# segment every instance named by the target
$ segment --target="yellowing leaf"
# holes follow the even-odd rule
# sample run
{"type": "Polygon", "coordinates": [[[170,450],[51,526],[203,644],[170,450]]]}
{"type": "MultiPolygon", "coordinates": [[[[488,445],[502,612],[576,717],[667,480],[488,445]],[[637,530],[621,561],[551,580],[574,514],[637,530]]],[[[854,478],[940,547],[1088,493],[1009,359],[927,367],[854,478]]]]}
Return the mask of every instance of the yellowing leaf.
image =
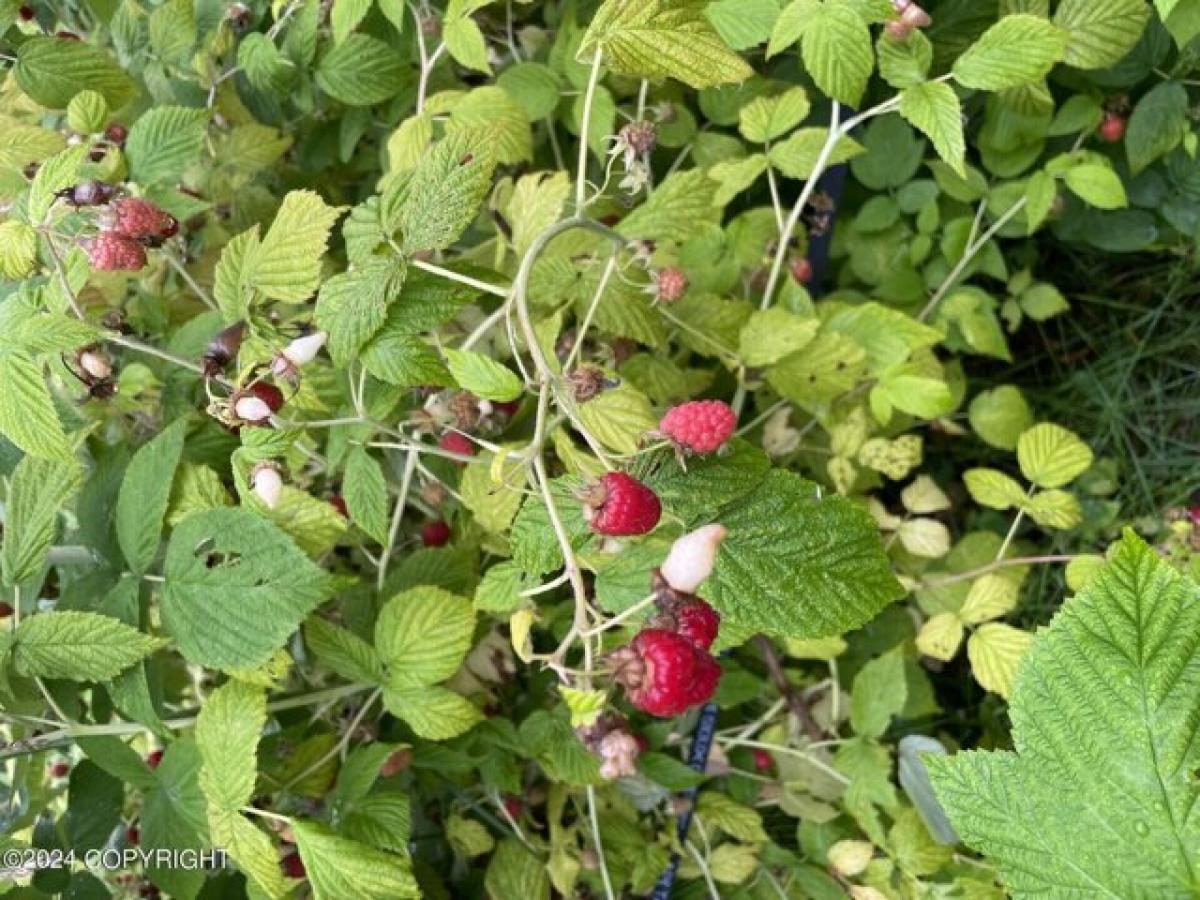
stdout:
{"type": "Polygon", "coordinates": [[[972,634],[968,641],[967,650],[974,677],[984,688],[1007,699],[1011,696],[1018,668],[1033,639],[1033,635],[1007,625],[993,622],[983,625],[972,634]]]}
{"type": "Polygon", "coordinates": [[[958,615],[962,622],[973,625],[999,618],[1013,610],[1017,604],[1019,593],[1018,584],[1011,579],[995,574],[985,574],[974,581],[958,615]]]}
{"type": "Polygon", "coordinates": [[[332,226],[341,213],[341,208],[328,206],[317,193],[305,190],[290,192],[285,198],[270,228],[253,254],[248,281],[268,298],[294,303],[302,302],[315,293],[320,284],[321,259],[325,251],[332,226]]]}
{"type": "Polygon", "coordinates": [[[1090,467],[1094,456],[1091,449],[1072,432],[1065,428],[1051,423],[1041,423],[1026,431],[1020,436],[1017,446],[1018,463],[1025,477],[1041,488],[1057,488],[1068,484],[1090,467]]]}
{"type": "Polygon", "coordinates": [[[953,613],[939,613],[925,622],[915,640],[918,650],[923,654],[942,661],[948,661],[954,657],[960,647],[964,633],[962,621],[953,613]]]}
{"type": "Polygon", "coordinates": [[[1025,492],[1018,482],[1005,474],[996,470],[984,468],[974,468],[966,471],[963,476],[964,484],[974,500],[982,505],[999,510],[1005,510],[1024,504],[1026,497],[1025,492]]]}

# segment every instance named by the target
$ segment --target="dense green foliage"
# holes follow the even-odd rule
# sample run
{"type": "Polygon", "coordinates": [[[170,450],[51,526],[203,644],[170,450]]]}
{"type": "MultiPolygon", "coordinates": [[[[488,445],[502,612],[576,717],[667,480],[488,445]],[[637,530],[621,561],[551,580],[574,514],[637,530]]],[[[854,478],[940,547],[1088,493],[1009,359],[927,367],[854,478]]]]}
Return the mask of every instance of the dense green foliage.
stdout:
{"type": "Polygon", "coordinates": [[[0,772],[0,892],[16,897],[522,898],[647,896],[675,860],[674,897],[797,898],[1187,897],[1196,894],[1196,595],[1193,521],[1159,507],[1191,491],[1195,377],[1186,288],[1200,217],[1193,107],[1200,0],[648,0],[275,0],[0,1],[0,772]],[[674,718],[646,715],[656,675],[633,635],[675,631],[662,652],[721,679],[674,718]],[[700,397],[737,432],[680,436],[662,415],[700,397]],[[715,645],[687,634],[680,609],[706,611],[692,590],[721,616],[715,645]],[[179,850],[224,850],[228,866],[201,870],[168,857],[179,850]],[[717,716],[706,770],[688,768],[694,734],[717,716]],[[167,853],[96,864],[98,849],[167,853]],[[1162,318],[1181,324],[1149,349],[1162,318]],[[1119,527],[1133,519],[1156,549],[1119,527]]]}

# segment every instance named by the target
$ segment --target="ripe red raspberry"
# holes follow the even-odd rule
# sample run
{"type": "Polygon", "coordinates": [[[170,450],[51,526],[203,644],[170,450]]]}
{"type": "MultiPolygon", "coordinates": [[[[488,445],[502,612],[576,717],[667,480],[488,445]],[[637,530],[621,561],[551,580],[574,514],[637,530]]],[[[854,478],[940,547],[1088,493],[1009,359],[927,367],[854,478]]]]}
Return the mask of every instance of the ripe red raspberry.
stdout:
{"type": "Polygon", "coordinates": [[[1200,505],[1192,505],[1188,511],[1188,515],[1191,522],[1195,527],[1200,527],[1200,505]]]}
{"type": "Polygon", "coordinates": [[[706,651],[711,647],[717,636],[719,628],[720,616],[709,604],[697,597],[677,603],[668,614],[673,621],[675,631],[685,637],[699,648],[706,651]]]}
{"type": "Polygon", "coordinates": [[[117,144],[123,144],[128,136],[128,131],[126,127],[120,123],[114,122],[107,126],[104,133],[106,138],[110,141],[117,144]]]}
{"type": "Polygon", "coordinates": [[[8,618],[13,614],[14,610],[10,604],[6,602],[0,601],[0,619],[8,618]]]}
{"type": "Polygon", "coordinates": [[[278,411],[286,401],[280,388],[272,384],[261,381],[253,382],[245,391],[264,401],[273,413],[278,411]]]}
{"type": "Polygon", "coordinates": [[[1118,143],[1123,139],[1126,129],[1126,120],[1122,116],[1112,113],[1107,113],[1099,129],[1099,133],[1102,140],[1108,143],[1118,143]]]}
{"type": "Polygon", "coordinates": [[[729,405],[720,400],[703,400],[685,403],[670,409],[660,421],[659,430],[679,446],[697,453],[705,454],[715,452],[732,436],[737,424],[737,415],[729,405]]]}
{"type": "Polygon", "coordinates": [[[55,778],[62,778],[67,776],[70,771],[70,764],[66,762],[61,761],[52,764],[50,768],[50,775],[55,778]]]}
{"type": "Polygon", "coordinates": [[[763,772],[769,771],[773,768],[774,762],[773,758],[767,750],[760,748],[753,749],[753,758],[755,767],[758,771],[763,772]]]}
{"type": "Polygon", "coordinates": [[[282,858],[281,867],[285,877],[293,879],[301,879],[306,878],[306,869],[302,860],[298,853],[293,851],[282,858]]]}
{"type": "Polygon", "coordinates": [[[676,716],[711,697],[719,677],[719,668],[713,658],[697,648],[683,636],[666,630],[650,628],[640,632],[626,649],[613,653],[617,679],[625,685],[630,702],[639,710],[660,717],[676,716]]]}
{"type": "Polygon", "coordinates": [[[113,203],[100,217],[101,227],[133,239],[161,238],[170,236],[178,230],[178,224],[174,218],[149,201],[139,198],[123,198],[113,203]]]}
{"type": "Polygon", "coordinates": [[[349,518],[349,511],[344,497],[335,494],[329,498],[330,505],[344,518],[349,518]]]}
{"type": "Polygon", "coordinates": [[[109,232],[102,232],[91,240],[89,248],[89,262],[92,268],[99,271],[138,270],[144,267],[146,263],[145,249],[137,241],[120,234],[109,232]]]}
{"type": "Polygon", "coordinates": [[[791,262],[790,267],[790,274],[797,283],[805,285],[809,283],[813,274],[813,268],[811,263],[807,258],[799,257],[791,262]]]}
{"type": "Polygon", "coordinates": [[[444,547],[449,541],[452,533],[450,527],[446,522],[438,520],[425,523],[422,528],[421,537],[423,546],[430,548],[444,547]]]}
{"type": "Polygon", "coordinates": [[[131,825],[127,827],[125,834],[126,841],[129,845],[134,846],[138,845],[140,840],[140,831],[136,825],[131,825]]]}
{"type": "Polygon", "coordinates": [[[152,769],[156,769],[161,762],[163,755],[163,750],[155,750],[148,753],[145,759],[148,766],[152,769]]]}
{"type": "MultiPolygon", "coordinates": [[[[465,436],[458,432],[448,431],[441,436],[438,445],[441,449],[462,456],[474,456],[475,452],[474,444],[465,436]]],[[[458,464],[465,465],[465,461],[455,460],[458,464]]]]}
{"type": "Polygon", "coordinates": [[[658,271],[656,278],[656,295],[658,300],[665,303],[672,303],[681,299],[687,291],[689,284],[689,280],[687,276],[680,268],[669,267],[658,271]]]}
{"type": "Polygon", "coordinates": [[[585,498],[591,530],[599,534],[609,536],[628,536],[645,534],[653,530],[658,523],[661,513],[661,504],[656,494],[642,483],[622,472],[609,472],[604,475],[599,483],[587,491],[585,498]]]}
{"type": "Polygon", "coordinates": [[[504,807],[509,816],[514,819],[519,819],[522,813],[523,807],[521,800],[515,796],[509,795],[504,798],[504,807]]]}

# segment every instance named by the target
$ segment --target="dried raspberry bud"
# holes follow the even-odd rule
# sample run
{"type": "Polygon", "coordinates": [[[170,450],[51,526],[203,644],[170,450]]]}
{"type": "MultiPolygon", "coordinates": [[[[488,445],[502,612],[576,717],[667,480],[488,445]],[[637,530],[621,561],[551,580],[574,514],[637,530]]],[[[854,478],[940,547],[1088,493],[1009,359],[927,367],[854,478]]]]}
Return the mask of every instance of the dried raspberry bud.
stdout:
{"type": "Polygon", "coordinates": [[[235,30],[242,30],[248,26],[250,19],[250,8],[241,2],[234,2],[227,7],[225,15],[227,20],[235,30]]]}
{"type": "Polygon", "coordinates": [[[80,370],[93,380],[100,381],[107,380],[112,376],[113,372],[112,364],[107,355],[94,347],[83,349],[78,355],[77,360],[80,370]]]}
{"type": "Polygon", "coordinates": [[[689,285],[689,280],[687,276],[680,268],[669,267],[658,271],[655,277],[655,289],[656,299],[665,303],[673,303],[681,299],[685,294],[689,285]]]}
{"type": "Polygon", "coordinates": [[[35,17],[35,12],[31,6],[23,5],[18,8],[18,15],[22,21],[32,21],[35,17]]]}
{"type": "Polygon", "coordinates": [[[614,730],[605,735],[601,740],[598,748],[601,761],[599,772],[603,778],[611,780],[636,774],[636,760],[639,754],[639,748],[636,739],[626,731],[614,730]]]}
{"type": "Polygon", "coordinates": [[[719,546],[728,533],[725,527],[717,523],[711,523],[682,536],[674,542],[665,561],[659,571],[665,582],[676,591],[692,595],[712,572],[719,546]]]}
{"type": "Polygon", "coordinates": [[[145,249],[136,241],[117,233],[103,232],[92,239],[88,249],[89,263],[93,269],[100,271],[136,271],[144,267],[146,263],[145,249]]]}
{"type": "Polygon", "coordinates": [[[429,548],[436,548],[445,546],[449,541],[452,535],[451,528],[446,522],[439,520],[425,523],[422,528],[421,537],[423,546],[429,548]]]}
{"type": "Polygon", "coordinates": [[[790,273],[793,279],[799,284],[806,285],[811,281],[813,273],[813,268],[811,263],[807,258],[799,257],[792,261],[790,265],[790,273]]]}
{"type": "Polygon", "coordinates": [[[1119,115],[1111,113],[1106,113],[1105,117],[1099,128],[1099,134],[1102,140],[1108,143],[1119,143],[1125,136],[1127,122],[1125,118],[1119,115]]]}
{"type": "Polygon", "coordinates": [[[178,224],[174,218],[149,201],[139,198],[124,198],[117,201],[101,214],[99,221],[102,228],[137,240],[165,237],[177,232],[178,224]]]}
{"type": "Polygon", "coordinates": [[[660,422],[659,431],[683,449],[702,454],[714,453],[734,434],[738,416],[728,404],[718,400],[703,400],[685,403],[668,410],[660,422]]]}
{"type": "Polygon", "coordinates": [[[657,129],[654,123],[647,120],[638,120],[625,125],[620,131],[618,137],[618,146],[637,156],[644,157],[652,153],[656,146],[657,140],[657,129]]]}
{"type": "Polygon", "coordinates": [[[205,378],[214,378],[237,356],[246,330],[246,325],[245,321],[240,321],[217,333],[209,343],[202,358],[205,378]]]}
{"type": "Polygon", "coordinates": [[[275,509],[281,497],[283,483],[281,474],[277,466],[272,463],[264,462],[257,465],[251,472],[250,481],[255,494],[269,509],[275,509]]]}
{"type": "Polygon", "coordinates": [[[576,402],[583,403],[593,399],[605,390],[616,386],[616,382],[606,377],[602,369],[593,365],[581,365],[566,376],[565,380],[576,402]]]}
{"type": "Polygon", "coordinates": [[[328,335],[326,331],[318,331],[295,339],[274,358],[271,364],[271,371],[277,376],[294,381],[299,377],[299,369],[313,360],[327,341],[328,335]]]}
{"type": "Polygon", "coordinates": [[[507,795],[503,801],[505,810],[512,819],[518,819],[521,815],[523,811],[523,805],[518,797],[507,795]]]}
{"type": "Polygon", "coordinates": [[[114,186],[95,180],[87,180],[66,190],[62,194],[70,205],[76,207],[93,206],[108,202],[116,191],[114,186]]]}
{"type": "MultiPolygon", "coordinates": [[[[459,456],[474,456],[475,452],[474,444],[465,436],[455,431],[448,431],[441,436],[438,443],[441,449],[459,456]]],[[[455,460],[461,464],[465,464],[465,460],[455,460]]]]}
{"type": "Polygon", "coordinates": [[[615,679],[625,687],[630,701],[637,709],[655,716],[668,717],[679,715],[691,707],[707,701],[715,691],[721,673],[714,659],[682,636],[665,630],[652,628],[641,631],[628,646],[611,654],[609,660],[615,679]]]}
{"type": "Polygon", "coordinates": [[[476,428],[483,413],[482,404],[487,402],[466,391],[458,391],[451,396],[447,405],[449,412],[458,428],[465,431],[470,431],[476,428]]]}
{"type": "Polygon", "coordinates": [[[642,483],[622,472],[609,472],[604,475],[601,480],[585,492],[585,514],[593,531],[606,536],[630,536],[648,533],[655,528],[661,515],[661,504],[656,494],[642,483]]]}
{"type": "Polygon", "coordinates": [[[125,832],[126,843],[132,846],[137,846],[140,841],[140,831],[136,825],[129,825],[125,832]]]}

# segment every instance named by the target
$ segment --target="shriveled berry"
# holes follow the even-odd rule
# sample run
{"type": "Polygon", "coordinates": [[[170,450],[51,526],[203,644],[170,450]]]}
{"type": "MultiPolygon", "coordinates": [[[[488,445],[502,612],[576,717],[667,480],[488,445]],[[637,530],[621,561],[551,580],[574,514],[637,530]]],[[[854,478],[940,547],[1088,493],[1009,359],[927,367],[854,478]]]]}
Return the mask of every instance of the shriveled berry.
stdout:
{"type": "Polygon", "coordinates": [[[293,851],[282,858],[281,865],[283,873],[287,878],[296,879],[304,879],[307,875],[305,866],[299,854],[293,851]]]}
{"type": "Polygon", "coordinates": [[[656,295],[658,300],[665,303],[672,303],[682,299],[689,286],[689,280],[687,276],[680,268],[669,267],[658,271],[656,278],[656,295]]]}
{"type": "Polygon", "coordinates": [[[618,655],[618,680],[625,684],[630,702],[641,711],[660,717],[678,716],[690,707],[708,700],[715,688],[720,669],[713,658],[697,648],[683,636],[666,630],[650,628],[639,633],[627,648],[631,655],[626,661],[618,655]]]}
{"type": "Polygon", "coordinates": [[[590,527],[596,533],[609,536],[628,536],[645,534],[653,530],[661,517],[661,505],[658,497],[651,489],[627,474],[620,472],[609,472],[604,475],[598,484],[587,492],[586,499],[590,527]]]}
{"type": "Polygon", "coordinates": [[[126,127],[120,123],[115,122],[108,125],[104,133],[106,138],[110,141],[116,144],[123,144],[128,136],[128,131],[126,127]]]}
{"type": "Polygon", "coordinates": [[[163,755],[163,750],[155,750],[148,753],[145,759],[147,764],[151,769],[155,769],[160,765],[163,755]]]}
{"type": "Polygon", "coordinates": [[[217,333],[209,342],[202,358],[205,378],[214,378],[238,355],[246,330],[246,322],[239,321],[217,333]]]}
{"type": "Polygon", "coordinates": [[[628,123],[619,132],[619,143],[636,156],[646,156],[653,151],[657,143],[657,128],[653,122],[646,120],[639,120],[628,123]]]}
{"type": "Polygon", "coordinates": [[[100,271],[116,271],[120,270],[135,271],[144,267],[146,263],[145,249],[135,240],[120,234],[109,232],[102,232],[92,239],[88,249],[89,263],[93,269],[100,271]]]}
{"type": "Polygon", "coordinates": [[[1119,143],[1124,137],[1126,130],[1126,119],[1120,115],[1108,113],[1099,128],[1099,134],[1102,140],[1108,143],[1119,143]]]}
{"type": "Polygon", "coordinates": [[[813,273],[813,268],[811,263],[806,257],[800,257],[793,260],[790,265],[790,274],[795,281],[800,284],[807,285],[811,280],[813,273]]]}
{"type": "Polygon", "coordinates": [[[659,430],[679,446],[697,453],[705,454],[715,452],[733,435],[737,422],[737,415],[727,403],[717,400],[703,400],[685,403],[670,409],[660,421],[659,430]]]}
{"type": "Polygon", "coordinates": [[[100,220],[103,228],[137,240],[166,237],[177,232],[178,224],[174,218],[149,201],[139,198],[128,197],[115,201],[103,214],[100,220]]]}
{"type": "Polygon", "coordinates": [[[449,541],[452,534],[450,526],[446,522],[438,520],[425,523],[422,528],[421,537],[423,546],[430,548],[444,547],[449,541]]]}
{"type": "Polygon", "coordinates": [[[31,6],[23,5],[18,8],[18,14],[22,21],[32,21],[36,15],[34,10],[31,6]]]}
{"type": "MultiPolygon", "coordinates": [[[[474,444],[466,437],[459,432],[449,431],[442,435],[439,441],[439,447],[443,450],[462,456],[474,456],[475,452],[474,444]]],[[[456,461],[462,464],[466,463],[462,461],[456,461]]]]}

